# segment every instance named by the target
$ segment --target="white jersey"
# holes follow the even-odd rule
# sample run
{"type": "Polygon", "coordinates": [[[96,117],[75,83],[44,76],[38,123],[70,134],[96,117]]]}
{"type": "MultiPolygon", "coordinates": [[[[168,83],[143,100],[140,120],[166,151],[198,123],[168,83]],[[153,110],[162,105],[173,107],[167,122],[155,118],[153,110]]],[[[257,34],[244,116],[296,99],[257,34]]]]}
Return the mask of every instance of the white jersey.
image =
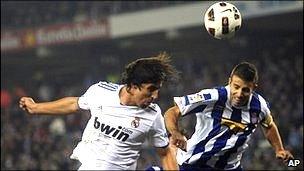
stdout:
{"type": "Polygon", "coordinates": [[[119,92],[123,86],[116,84],[104,82],[100,82],[91,86],[84,95],[79,98],[78,104],[81,109],[90,110],[91,116],[82,135],[82,139],[74,150],[70,158],[79,160],[82,164],[79,169],[92,170],[90,169],[105,170],[136,170],[136,164],[142,145],[147,137],[149,137],[151,144],[156,147],[165,147],[169,144],[166,132],[163,116],[161,115],[161,111],[158,105],[153,103],[148,107],[143,109],[136,106],[128,106],[120,104],[119,92]]]}
{"type": "Polygon", "coordinates": [[[180,165],[185,164],[189,164],[197,167],[201,167],[207,165],[215,168],[228,170],[237,168],[240,164],[242,154],[247,147],[247,143],[259,123],[267,127],[272,121],[271,113],[267,104],[263,97],[254,92],[249,99],[248,105],[241,108],[237,108],[230,105],[230,90],[229,86],[210,89],[205,89],[197,93],[180,97],[174,97],[174,100],[181,112],[182,116],[193,113],[196,114],[196,122],[195,131],[191,138],[187,142],[187,152],[178,149],[177,156],[177,160],[180,165]]]}

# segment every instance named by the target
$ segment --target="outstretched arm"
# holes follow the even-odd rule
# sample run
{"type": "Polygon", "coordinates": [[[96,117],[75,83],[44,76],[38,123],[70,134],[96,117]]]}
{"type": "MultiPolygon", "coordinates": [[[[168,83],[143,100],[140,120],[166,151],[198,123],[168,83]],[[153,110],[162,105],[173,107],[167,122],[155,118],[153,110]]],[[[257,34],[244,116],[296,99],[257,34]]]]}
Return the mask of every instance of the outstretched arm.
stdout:
{"type": "Polygon", "coordinates": [[[26,111],[30,114],[44,114],[53,115],[70,114],[79,110],[78,101],[78,97],[66,97],[55,101],[47,102],[36,103],[32,98],[28,97],[22,97],[19,102],[19,107],[26,111]]]}
{"type": "Polygon", "coordinates": [[[177,147],[185,151],[186,151],[187,144],[186,140],[187,140],[185,136],[179,131],[178,124],[178,119],[180,118],[181,114],[179,109],[178,106],[175,105],[167,110],[165,113],[164,120],[165,118],[165,124],[168,131],[171,135],[171,142],[177,147]]]}
{"type": "Polygon", "coordinates": [[[283,160],[285,163],[288,162],[289,159],[293,159],[293,155],[287,150],[284,149],[279,132],[277,127],[275,123],[272,121],[268,127],[263,127],[264,132],[265,136],[268,140],[274,149],[276,154],[276,158],[283,160]]]}
{"type": "Polygon", "coordinates": [[[179,168],[176,159],[176,150],[170,144],[165,148],[157,148],[157,152],[160,157],[161,163],[164,170],[179,170],[179,168]]]}

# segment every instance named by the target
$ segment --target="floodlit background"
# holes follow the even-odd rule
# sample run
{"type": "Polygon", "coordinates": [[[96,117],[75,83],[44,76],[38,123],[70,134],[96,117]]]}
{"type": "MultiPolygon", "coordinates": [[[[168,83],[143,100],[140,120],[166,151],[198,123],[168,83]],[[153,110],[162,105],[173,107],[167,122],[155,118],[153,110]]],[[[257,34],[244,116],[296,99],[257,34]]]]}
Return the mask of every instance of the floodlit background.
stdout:
{"type": "MultiPolygon", "coordinates": [[[[181,80],[176,84],[167,84],[161,92],[159,104],[164,111],[173,104],[172,97],[197,92],[202,89],[226,84],[232,67],[242,61],[249,61],[257,66],[260,76],[258,91],[270,102],[271,108],[286,148],[292,151],[296,159],[301,159],[301,165],[296,168],[288,168],[276,160],[274,152],[259,128],[252,137],[249,148],[244,154],[242,162],[245,170],[303,170],[303,23],[303,1],[231,1],[242,12],[243,22],[241,28],[234,38],[227,40],[217,40],[208,35],[203,25],[203,13],[214,1],[104,1],[49,1],[45,2],[1,1],[1,170],[36,169],[77,169],[79,165],[78,161],[70,160],[69,156],[79,140],[89,117],[89,113],[78,113],[74,115],[53,117],[49,116],[28,116],[18,108],[18,101],[21,96],[30,96],[39,102],[53,100],[67,96],[81,96],[90,85],[101,80],[118,82],[124,65],[137,58],[156,55],[160,52],[165,51],[172,55],[173,63],[181,73],[181,80]]],[[[138,169],[144,169],[151,165],[159,165],[159,160],[154,150],[147,142],[145,145],[138,163],[138,169]]],[[[187,135],[191,136],[195,123],[194,116],[186,116],[181,124],[187,131],[187,135]]]]}

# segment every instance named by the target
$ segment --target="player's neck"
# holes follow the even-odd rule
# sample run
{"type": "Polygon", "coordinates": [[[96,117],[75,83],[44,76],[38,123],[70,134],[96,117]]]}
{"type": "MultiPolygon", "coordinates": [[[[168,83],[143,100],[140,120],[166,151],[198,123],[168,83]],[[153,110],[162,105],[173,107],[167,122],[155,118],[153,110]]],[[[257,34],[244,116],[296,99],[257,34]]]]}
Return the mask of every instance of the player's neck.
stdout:
{"type": "Polygon", "coordinates": [[[132,97],[130,93],[130,92],[127,91],[127,87],[125,86],[122,88],[121,89],[119,93],[120,104],[122,105],[131,106],[135,106],[136,104],[132,101],[132,97]]]}

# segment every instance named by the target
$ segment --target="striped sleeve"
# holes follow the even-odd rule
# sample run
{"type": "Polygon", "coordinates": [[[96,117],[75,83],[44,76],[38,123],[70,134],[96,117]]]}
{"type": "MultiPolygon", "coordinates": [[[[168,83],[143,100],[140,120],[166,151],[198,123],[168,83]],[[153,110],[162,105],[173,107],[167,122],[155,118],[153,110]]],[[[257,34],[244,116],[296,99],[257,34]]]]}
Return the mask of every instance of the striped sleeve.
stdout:
{"type": "Polygon", "coordinates": [[[270,109],[269,104],[263,97],[259,95],[259,97],[258,95],[261,105],[261,112],[259,116],[261,118],[259,118],[261,122],[259,123],[263,126],[267,128],[273,121],[273,120],[270,109]]]}
{"type": "Polygon", "coordinates": [[[218,97],[219,97],[218,92],[216,89],[204,89],[197,93],[192,94],[179,97],[174,97],[174,101],[177,106],[178,106],[180,110],[182,115],[190,114],[191,113],[195,113],[203,111],[206,106],[211,103],[217,101],[218,97]]]}

